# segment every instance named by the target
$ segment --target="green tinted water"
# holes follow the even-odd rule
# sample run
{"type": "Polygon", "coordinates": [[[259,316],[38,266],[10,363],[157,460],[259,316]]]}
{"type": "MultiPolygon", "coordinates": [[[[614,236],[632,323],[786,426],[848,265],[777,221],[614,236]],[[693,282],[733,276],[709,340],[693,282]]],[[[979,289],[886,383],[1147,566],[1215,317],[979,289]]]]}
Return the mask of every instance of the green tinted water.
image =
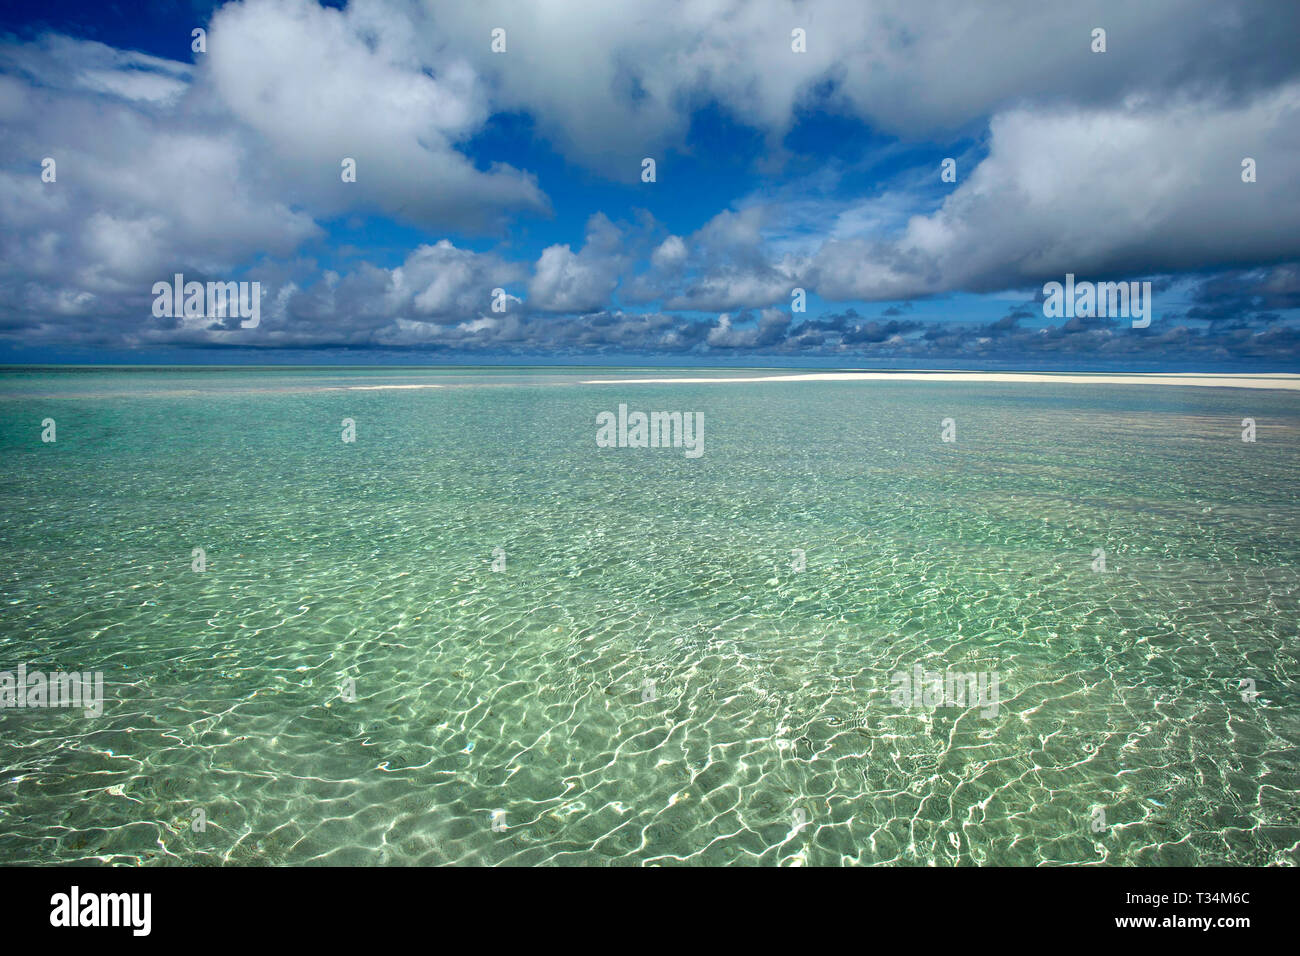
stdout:
{"type": "Polygon", "coordinates": [[[1082,385],[883,382],[581,385],[609,370],[29,370],[0,372],[0,667],[104,672],[105,712],[0,709],[0,862],[534,864],[1294,864],[1300,840],[1297,680],[1300,675],[1300,397],[1283,391],[1082,385]],[[703,412],[705,454],[692,460],[679,449],[597,448],[595,416],[618,407],[703,412]],[[902,706],[891,675],[924,671],[998,674],[998,708],[902,706]],[[442,384],[438,389],[352,390],[375,384],[442,384]],[[1241,442],[1242,418],[1258,421],[1258,442],[1241,442]],[[56,419],[57,442],[41,442],[42,419],[56,419]],[[957,442],[940,441],[942,418],[954,418],[957,442]],[[356,442],[341,441],[343,418],[355,420],[356,442]]]}

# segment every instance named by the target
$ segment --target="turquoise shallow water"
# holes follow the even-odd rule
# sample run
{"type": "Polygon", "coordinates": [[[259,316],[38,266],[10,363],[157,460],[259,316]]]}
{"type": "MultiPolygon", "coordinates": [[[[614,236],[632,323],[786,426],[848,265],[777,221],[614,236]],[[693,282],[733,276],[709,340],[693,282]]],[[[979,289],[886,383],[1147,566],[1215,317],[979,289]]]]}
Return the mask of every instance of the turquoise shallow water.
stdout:
{"type": "Polygon", "coordinates": [[[1294,864],[1300,857],[1297,679],[1300,675],[1300,397],[1296,393],[1182,387],[884,382],[579,385],[620,371],[464,369],[131,370],[0,371],[0,668],[103,671],[105,712],[0,709],[0,861],[233,864],[1294,864]],[[703,412],[705,451],[597,447],[595,416],[618,406],[703,412]],[[894,673],[998,673],[998,708],[905,706],[892,697],[894,673]],[[354,390],[375,384],[442,384],[440,389],[354,390]],[[1244,417],[1258,421],[1258,442],[1240,441],[1244,417]],[[41,442],[42,419],[56,419],[57,442],[41,442]],[[942,418],[954,418],[957,442],[940,441],[942,418]],[[356,421],[356,443],[341,441],[341,419],[356,421]],[[192,571],[193,548],[206,550],[206,571],[192,571]]]}

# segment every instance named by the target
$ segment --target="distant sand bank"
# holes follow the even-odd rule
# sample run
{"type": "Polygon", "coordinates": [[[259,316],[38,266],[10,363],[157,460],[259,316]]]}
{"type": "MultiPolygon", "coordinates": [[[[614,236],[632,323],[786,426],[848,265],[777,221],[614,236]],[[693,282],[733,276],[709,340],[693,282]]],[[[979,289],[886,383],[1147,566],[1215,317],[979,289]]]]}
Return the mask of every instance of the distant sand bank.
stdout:
{"type": "Polygon", "coordinates": [[[439,384],[410,384],[398,385],[393,385],[346,386],[326,386],[326,388],[333,390],[381,390],[414,389],[442,388],[446,386],[439,384]]]}
{"type": "Polygon", "coordinates": [[[897,381],[1084,384],[1192,386],[1292,390],[1300,390],[1300,375],[1280,374],[1274,376],[1190,373],[1148,374],[1060,374],[1025,372],[894,372],[865,371],[859,372],[806,373],[775,375],[723,377],[628,378],[587,380],[580,384],[718,384],[752,382],[839,381],[897,381]]]}

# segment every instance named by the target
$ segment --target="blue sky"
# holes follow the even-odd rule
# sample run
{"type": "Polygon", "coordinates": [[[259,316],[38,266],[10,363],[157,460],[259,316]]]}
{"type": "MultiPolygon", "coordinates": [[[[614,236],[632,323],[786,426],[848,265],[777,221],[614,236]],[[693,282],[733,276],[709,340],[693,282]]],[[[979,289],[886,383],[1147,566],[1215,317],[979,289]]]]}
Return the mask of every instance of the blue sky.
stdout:
{"type": "Polygon", "coordinates": [[[910,367],[1296,370],[1300,353],[1300,86],[1300,6],[1282,2],[1008,3],[981,12],[968,3],[828,0],[566,3],[250,0],[228,4],[46,4],[0,18],[0,362],[570,363],[910,367]],[[1094,282],[1151,282],[1151,325],[1136,329],[1128,316],[1046,318],[1042,287],[1069,274],[1094,282]],[[156,313],[154,286],[180,272],[188,282],[258,282],[259,323],[156,313]],[[356,182],[339,175],[343,158],[356,160],[356,182]],[[1243,158],[1256,161],[1256,181],[1242,181],[1243,158]],[[641,179],[645,157],[656,161],[655,182],[641,179]],[[955,182],[940,177],[944,159],[955,159],[955,182]],[[805,311],[792,309],[792,290],[804,289],[805,311]],[[505,51],[491,48],[495,28],[505,30],[505,51]],[[204,51],[192,50],[194,29],[204,29],[204,51]]]}

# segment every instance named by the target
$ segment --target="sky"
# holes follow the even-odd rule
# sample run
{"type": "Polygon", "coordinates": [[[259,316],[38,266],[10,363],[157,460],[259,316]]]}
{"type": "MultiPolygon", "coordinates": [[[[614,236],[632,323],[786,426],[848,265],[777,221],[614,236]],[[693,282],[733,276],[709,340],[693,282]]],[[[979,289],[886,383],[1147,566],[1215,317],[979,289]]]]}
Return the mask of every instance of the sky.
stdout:
{"type": "Polygon", "coordinates": [[[1290,0],[1162,0],[1087,2],[920,0],[535,0],[407,0],[52,3],[0,6],[0,361],[11,363],[546,364],[1300,371],[1300,5],[1290,0]],[[1120,315],[1049,315],[1044,286],[1074,281],[1150,283],[1149,326],[1120,315]],[[170,314],[155,288],[179,275],[193,283],[257,282],[258,324],[218,313],[170,314]]]}

